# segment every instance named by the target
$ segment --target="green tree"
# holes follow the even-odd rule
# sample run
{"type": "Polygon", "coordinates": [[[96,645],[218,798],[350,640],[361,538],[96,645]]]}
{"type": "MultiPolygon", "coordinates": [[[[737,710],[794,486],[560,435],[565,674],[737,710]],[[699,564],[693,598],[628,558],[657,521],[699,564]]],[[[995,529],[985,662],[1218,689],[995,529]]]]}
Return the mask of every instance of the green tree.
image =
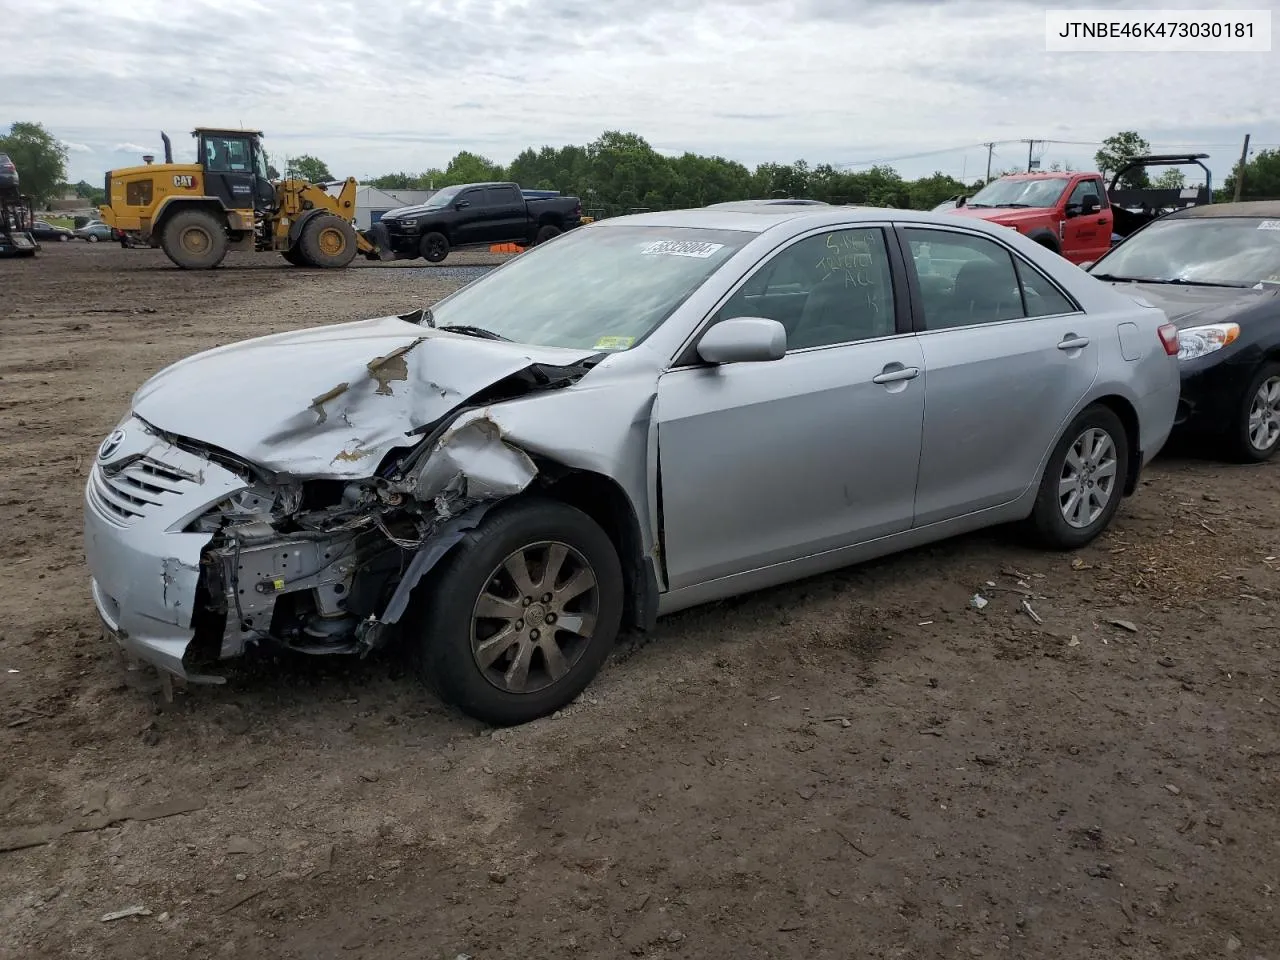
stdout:
{"type": "Polygon", "coordinates": [[[1184,172],[1174,167],[1170,167],[1165,169],[1161,174],[1154,179],[1152,186],[1159,189],[1182,189],[1186,184],[1186,177],[1184,172]]]}
{"type": "Polygon", "coordinates": [[[66,178],[67,148],[38,122],[13,122],[7,135],[0,137],[0,152],[7,153],[18,170],[22,192],[31,196],[38,205],[46,203],[55,196],[66,178]]]}
{"type": "MultiPolygon", "coordinates": [[[[1135,131],[1123,131],[1107,138],[1094,157],[1098,169],[1104,176],[1115,173],[1130,160],[1150,153],[1150,144],[1135,131]]],[[[1120,181],[1120,186],[1132,189],[1143,189],[1149,187],[1150,181],[1145,169],[1139,168],[1128,172],[1120,181]]]]}
{"type": "Polygon", "coordinates": [[[105,202],[105,195],[102,187],[96,187],[81,179],[73,188],[75,193],[78,198],[85,199],[91,205],[96,207],[105,202]]]}
{"type": "Polygon", "coordinates": [[[312,183],[318,183],[330,181],[335,179],[323,161],[311,155],[304,155],[290,159],[288,165],[290,170],[300,178],[312,183]]]}
{"type": "MultiPolygon", "coordinates": [[[[1260,151],[1245,165],[1243,189],[1241,195],[1241,200],[1280,199],[1280,150],[1272,149],[1265,149],[1260,151]]],[[[1225,178],[1221,189],[1215,192],[1215,199],[1219,202],[1230,201],[1234,196],[1235,187],[1240,171],[1240,164],[1236,163],[1231,174],[1225,178]]]]}
{"type": "Polygon", "coordinates": [[[489,158],[467,151],[461,151],[452,158],[436,185],[441,186],[480,182],[499,181],[505,179],[505,172],[502,166],[493,162],[489,158]]]}

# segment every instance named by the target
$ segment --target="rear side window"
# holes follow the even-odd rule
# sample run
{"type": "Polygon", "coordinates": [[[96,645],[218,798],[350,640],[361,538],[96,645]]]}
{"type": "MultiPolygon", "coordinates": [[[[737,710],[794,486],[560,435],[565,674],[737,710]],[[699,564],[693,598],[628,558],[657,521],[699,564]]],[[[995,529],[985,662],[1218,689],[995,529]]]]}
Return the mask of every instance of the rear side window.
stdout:
{"type": "Polygon", "coordinates": [[[905,228],[902,232],[908,241],[920,287],[925,329],[936,330],[1074,312],[1078,309],[1048,279],[994,240],[974,235],[948,231],[905,228]]]}
{"type": "Polygon", "coordinates": [[[497,187],[488,189],[488,202],[492,205],[505,205],[518,203],[522,199],[517,190],[513,187],[497,187]]]}

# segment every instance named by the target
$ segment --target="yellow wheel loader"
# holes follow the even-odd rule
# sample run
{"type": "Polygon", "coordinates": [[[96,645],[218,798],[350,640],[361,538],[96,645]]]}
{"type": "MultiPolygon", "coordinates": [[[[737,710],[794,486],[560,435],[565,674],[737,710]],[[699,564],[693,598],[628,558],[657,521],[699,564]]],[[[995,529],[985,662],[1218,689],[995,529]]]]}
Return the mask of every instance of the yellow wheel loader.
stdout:
{"type": "Polygon", "coordinates": [[[303,179],[270,179],[260,131],[198,128],[192,134],[198,141],[197,164],[174,164],[170,138],[162,132],[166,162],[118,169],[106,174],[106,202],[99,208],[104,222],[122,232],[129,241],[162,248],[172,262],[184,269],[210,269],[219,265],[230,250],[276,251],[294,266],[335,268],[347,266],[359,252],[371,259],[385,258],[371,240],[354,227],[357,181],[349,177],[336,194],[303,179]]]}

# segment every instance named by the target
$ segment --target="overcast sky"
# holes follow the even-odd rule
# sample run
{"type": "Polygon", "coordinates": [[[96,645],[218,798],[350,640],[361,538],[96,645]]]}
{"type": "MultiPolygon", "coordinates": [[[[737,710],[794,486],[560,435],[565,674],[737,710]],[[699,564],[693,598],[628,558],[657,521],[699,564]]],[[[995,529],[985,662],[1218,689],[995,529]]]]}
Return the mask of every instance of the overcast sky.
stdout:
{"type": "MultiPolygon", "coordinates": [[[[887,158],[907,177],[939,170],[972,178],[985,172],[986,148],[965,145],[1026,138],[1095,142],[1120,129],[1137,129],[1157,148],[1203,147],[1218,178],[1228,173],[1247,131],[1256,148],[1280,145],[1280,44],[1271,53],[1050,54],[1045,51],[1045,7],[1277,8],[1277,0],[1138,3],[1006,0],[733,0],[319,0],[0,0],[0,24],[7,41],[0,63],[0,130],[16,119],[42,122],[71,149],[70,179],[100,180],[103,171],[161,151],[159,130],[167,130],[180,157],[193,155],[192,126],[247,126],[263,129],[272,156],[314,153],[339,177],[442,166],[461,148],[506,162],[527,145],[586,143],[607,128],[638,132],[660,151],[716,153],[753,165],[763,161],[860,164],[887,158]]],[[[1095,145],[1050,143],[1036,148],[1037,157],[1090,167],[1095,145]]],[[[997,145],[995,168],[1027,163],[1027,144],[997,145]]]]}

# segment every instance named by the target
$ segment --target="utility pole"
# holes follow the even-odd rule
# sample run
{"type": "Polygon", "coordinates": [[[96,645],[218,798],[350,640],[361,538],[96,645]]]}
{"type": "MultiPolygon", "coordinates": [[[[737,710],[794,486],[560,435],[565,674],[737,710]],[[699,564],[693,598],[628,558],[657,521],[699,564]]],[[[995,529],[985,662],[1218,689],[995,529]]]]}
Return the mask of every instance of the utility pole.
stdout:
{"type": "Polygon", "coordinates": [[[990,182],[991,178],[991,170],[994,146],[994,142],[989,142],[984,144],[988,150],[987,164],[985,182],[990,182]]]}
{"type": "Polygon", "coordinates": [[[1030,173],[1032,169],[1034,144],[1035,144],[1036,140],[1028,140],[1028,153],[1027,172],[1030,173]]]}
{"type": "Polygon", "coordinates": [[[1251,134],[1246,134],[1244,139],[1238,171],[1235,184],[1233,202],[1239,202],[1241,198],[1243,185],[1245,177],[1245,169],[1247,161],[1250,138],[1251,134]]]}

